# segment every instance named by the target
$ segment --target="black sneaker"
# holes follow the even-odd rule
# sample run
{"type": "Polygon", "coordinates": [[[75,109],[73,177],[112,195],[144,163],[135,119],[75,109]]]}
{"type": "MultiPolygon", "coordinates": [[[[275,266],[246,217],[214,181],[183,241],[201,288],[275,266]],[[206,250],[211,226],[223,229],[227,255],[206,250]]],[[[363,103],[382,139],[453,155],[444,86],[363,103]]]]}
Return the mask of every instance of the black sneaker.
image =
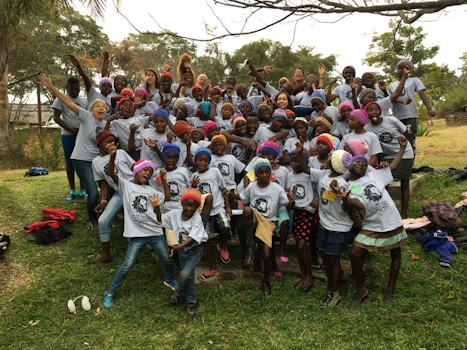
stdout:
{"type": "Polygon", "coordinates": [[[192,318],[195,317],[196,313],[196,307],[194,306],[188,306],[187,309],[187,315],[192,318]]]}

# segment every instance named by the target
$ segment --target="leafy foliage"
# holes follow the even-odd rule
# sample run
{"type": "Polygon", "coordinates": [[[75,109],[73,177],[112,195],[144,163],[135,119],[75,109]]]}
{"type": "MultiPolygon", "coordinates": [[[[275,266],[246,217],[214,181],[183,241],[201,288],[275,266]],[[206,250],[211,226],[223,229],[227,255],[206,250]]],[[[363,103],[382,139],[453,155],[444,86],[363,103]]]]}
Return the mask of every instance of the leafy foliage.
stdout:
{"type": "Polygon", "coordinates": [[[397,62],[403,59],[409,59],[414,65],[414,71],[411,75],[419,77],[424,75],[429,70],[428,65],[423,62],[433,58],[439,52],[439,46],[427,47],[423,46],[423,41],[426,36],[423,32],[423,27],[413,27],[409,25],[405,25],[399,21],[391,20],[389,24],[391,31],[376,35],[372,38],[372,42],[369,47],[370,50],[362,61],[371,66],[381,68],[388,77],[394,76],[397,62]]]}
{"type": "MultiPolygon", "coordinates": [[[[42,71],[52,75],[53,80],[57,86],[66,86],[66,79],[74,73],[68,62],[68,54],[87,55],[91,57],[99,56],[108,38],[97,24],[89,17],[82,16],[77,12],[70,9],[61,13],[58,17],[45,17],[42,13],[33,14],[29,17],[21,20],[16,29],[9,37],[10,57],[9,65],[10,81],[42,71]]],[[[35,89],[35,85],[30,79],[11,86],[10,93],[20,97],[30,93],[35,89]]]]}

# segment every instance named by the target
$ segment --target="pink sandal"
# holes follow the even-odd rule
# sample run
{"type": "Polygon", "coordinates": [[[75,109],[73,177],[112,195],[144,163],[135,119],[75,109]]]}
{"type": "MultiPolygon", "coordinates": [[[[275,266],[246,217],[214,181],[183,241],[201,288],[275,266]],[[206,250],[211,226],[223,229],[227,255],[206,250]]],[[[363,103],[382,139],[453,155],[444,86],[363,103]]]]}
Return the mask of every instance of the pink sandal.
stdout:
{"type": "Polygon", "coordinates": [[[280,256],[280,261],[284,263],[288,263],[289,262],[289,258],[285,256],[280,256]]]}

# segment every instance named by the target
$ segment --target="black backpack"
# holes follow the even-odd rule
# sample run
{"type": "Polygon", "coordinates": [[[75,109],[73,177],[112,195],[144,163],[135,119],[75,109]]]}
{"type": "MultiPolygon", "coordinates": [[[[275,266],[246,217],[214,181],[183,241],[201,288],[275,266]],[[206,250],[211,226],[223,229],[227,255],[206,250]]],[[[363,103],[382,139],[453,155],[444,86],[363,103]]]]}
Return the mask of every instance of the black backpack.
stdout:
{"type": "Polygon", "coordinates": [[[10,244],[10,237],[7,235],[3,233],[0,233],[0,257],[5,252],[10,244]]]}
{"type": "Polygon", "coordinates": [[[30,169],[26,171],[24,176],[38,176],[45,175],[49,174],[49,170],[47,168],[39,167],[31,167],[30,169]]]}

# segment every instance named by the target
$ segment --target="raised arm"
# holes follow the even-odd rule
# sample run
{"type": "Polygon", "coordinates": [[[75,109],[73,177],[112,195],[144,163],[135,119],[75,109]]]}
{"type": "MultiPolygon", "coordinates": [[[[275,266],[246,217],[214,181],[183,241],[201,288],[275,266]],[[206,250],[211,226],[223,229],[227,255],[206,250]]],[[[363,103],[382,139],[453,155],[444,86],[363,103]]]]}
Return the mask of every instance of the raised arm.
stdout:
{"type": "Polygon", "coordinates": [[[403,73],[399,83],[397,87],[393,93],[389,95],[391,101],[394,101],[401,95],[405,85],[406,80],[411,71],[408,66],[407,66],[403,68],[403,73]]]}
{"type": "Polygon", "coordinates": [[[92,83],[90,79],[86,73],[85,73],[80,64],[80,63],[76,57],[72,54],[68,54],[69,57],[72,64],[75,66],[83,80],[85,84],[86,91],[89,92],[92,86],[92,83]]]}
{"type": "Polygon", "coordinates": [[[42,73],[37,76],[37,82],[48,89],[65,105],[76,114],[79,114],[80,108],[80,107],[71,100],[67,95],[62,92],[56,87],[53,84],[51,78],[42,73]]]}

